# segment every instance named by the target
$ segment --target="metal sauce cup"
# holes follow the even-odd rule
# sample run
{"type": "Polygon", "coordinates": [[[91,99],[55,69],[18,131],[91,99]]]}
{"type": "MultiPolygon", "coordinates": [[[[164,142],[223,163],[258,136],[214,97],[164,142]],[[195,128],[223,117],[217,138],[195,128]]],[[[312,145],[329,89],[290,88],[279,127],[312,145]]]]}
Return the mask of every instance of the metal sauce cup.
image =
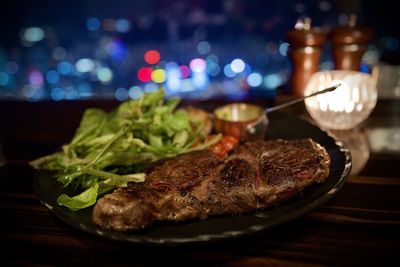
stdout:
{"type": "Polygon", "coordinates": [[[236,137],[240,140],[245,140],[264,139],[268,123],[267,115],[262,107],[253,104],[243,103],[232,103],[220,107],[214,110],[214,125],[216,132],[236,137]]]}

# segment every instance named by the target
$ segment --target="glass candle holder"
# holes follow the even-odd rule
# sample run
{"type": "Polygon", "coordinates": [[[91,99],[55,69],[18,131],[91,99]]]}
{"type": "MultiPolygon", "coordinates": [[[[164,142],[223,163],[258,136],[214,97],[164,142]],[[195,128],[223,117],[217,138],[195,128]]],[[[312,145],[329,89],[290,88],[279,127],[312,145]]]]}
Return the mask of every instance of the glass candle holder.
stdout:
{"type": "Polygon", "coordinates": [[[308,112],[313,119],[323,128],[338,130],[342,130],[354,128],[368,118],[375,106],[377,101],[376,75],[354,71],[342,70],[332,70],[330,71],[322,71],[314,73],[311,77],[305,89],[305,95],[311,94],[337,84],[342,84],[335,91],[319,95],[305,100],[305,105],[308,112]]]}

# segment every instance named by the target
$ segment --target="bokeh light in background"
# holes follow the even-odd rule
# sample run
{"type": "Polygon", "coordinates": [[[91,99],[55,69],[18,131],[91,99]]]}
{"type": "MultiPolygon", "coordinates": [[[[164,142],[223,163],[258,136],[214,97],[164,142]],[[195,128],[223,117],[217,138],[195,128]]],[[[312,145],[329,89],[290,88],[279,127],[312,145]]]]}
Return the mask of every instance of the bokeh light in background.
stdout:
{"type": "Polygon", "coordinates": [[[204,72],[206,68],[206,64],[205,60],[200,58],[196,58],[196,59],[191,60],[189,65],[192,72],[199,73],[204,72]]]}
{"type": "Polygon", "coordinates": [[[64,90],[58,87],[51,89],[51,98],[56,101],[59,101],[64,99],[65,93],[64,95],[64,90]]]}
{"type": "Polygon", "coordinates": [[[143,93],[142,89],[138,86],[132,86],[129,90],[128,94],[131,99],[136,99],[140,98],[140,97],[143,93]]]}
{"type": "Polygon", "coordinates": [[[127,89],[123,88],[118,88],[115,92],[115,98],[120,101],[124,101],[124,100],[128,99],[129,95],[129,93],[127,89]]]}
{"type": "Polygon", "coordinates": [[[190,74],[190,68],[188,66],[184,65],[183,65],[179,67],[179,69],[181,73],[181,77],[184,78],[188,78],[190,74]]]}
{"type": "Polygon", "coordinates": [[[58,72],[54,70],[51,70],[47,72],[46,77],[47,82],[51,84],[56,84],[59,80],[59,76],[58,72]]]}
{"type": "MultiPolygon", "coordinates": [[[[167,93],[172,94],[179,92],[180,89],[182,85],[182,80],[181,82],[182,76],[183,76],[179,67],[177,63],[175,62],[170,62],[165,65],[166,72],[166,81],[167,81],[166,85],[167,93]]],[[[185,76],[188,77],[188,75],[185,76]]]]}
{"type": "Polygon", "coordinates": [[[62,75],[67,75],[71,73],[72,73],[73,67],[71,63],[66,61],[61,61],[57,66],[57,71],[62,75]]]}
{"type": "Polygon", "coordinates": [[[226,77],[231,78],[233,78],[236,74],[237,73],[233,71],[232,68],[231,64],[226,64],[228,65],[225,65],[224,69],[224,73],[226,77]]]}
{"type": "Polygon", "coordinates": [[[264,76],[264,86],[270,90],[275,88],[279,86],[283,83],[283,81],[282,77],[278,74],[269,74],[264,76]]]}
{"type": "Polygon", "coordinates": [[[158,83],[163,83],[165,80],[165,71],[162,69],[155,69],[151,74],[151,78],[153,82],[158,83]]]}
{"type": "Polygon", "coordinates": [[[245,64],[243,60],[239,59],[235,59],[231,62],[230,66],[231,70],[235,73],[241,73],[245,68],[245,64]]]}
{"type": "Polygon", "coordinates": [[[147,82],[151,81],[152,77],[152,72],[153,72],[152,68],[147,67],[143,67],[139,69],[138,75],[138,79],[142,82],[147,82]]]}
{"type": "Polygon", "coordinates": [[[154,50],[148,50],[144,55],[144,59],[146,63],[151,64],[157,64],[160,60],[160,53],[158,51],[154,50]]]}
{"type": "Polygon", "coordinates": [[[44,33],[43,29],[42,29],[38,27],[30,27],[32,28],[27,28],[22,30],[21,33],[21,39],[26,42],[28,43],[32,43],[40,41],[45,37],[45,33],[44,33]]]}
{"type": "Polygon", "coordinates": [[[207,54],[211,51],[211,47],[209,43],[210,42],[204,41],[202,41],[198,43],[197,48],[198,52],[202,55],[206,55],[207,54]]]}
{"type": "Polygon", "coordinates": [[[30,84],[35,85],[33,86],[38,86],[38,87],[42,86],[44,81],[43,76],[41,72],[37,70],[34,70],[30,72],[28,78],[29,76],[29,80],[30,84]]]}
{"type": "Polygon", "coordinates": [[[88,29],[91,31],[95,31],[99,30],[99,29],[101,25],[100,21],[98,20],[100,19],[94,18],[93,17],[88,19],[86,24],[88,29]]]}
{"type": "Polygon", "coordinates": [[[94,64],[93,60],[86,58],[82,58],[84,59],[80,59],[76,62],[75,67],[77,71],[83,73],[87,72],[91,72],[94,68],[95,65],[94,64]]]}
{"type": "Polygon", "coordinates": [[[10,79],[8,74],[5,72],[0,72],[0,86],[4,86],[8,84],[10,79]]]}
{"type": "Polygon", "coordinates": [[[118,19],[115,24],[115,27],[116,31],[123,33],[125,33],[129,31],[131,26],[131,24],[129,20],[125,19],[118,19]]]}
{"type": "Polygon", "coordinates": [[[262,78],[261,74],[257,73],[251,73],[247,78],[247,82],[249,85],[249,86],[253,87],[257,87],[261,85],[263,80],[263,76],[262,78]]]}
{"type": "Polygon", "coordinates": [[[113,73],[112,72],[109,68],[104,67],[97,69],[97,77],[99,81],[105,84],[109,84],[111,81],[113,77],[113,73]]]}
{"type": "MultiPolygon", "coordinates": [[[[0,26],[4,33],[0,43],[0,100],[52,100],[56,101],[95,98],[113,98],[119,101],[138,98],[142,93],[164,88],[168,96],[178,95],[184,97],[199,98],[222,97],[232,99],[255,97],[273,98],[279,90],[287,90],[286,85],[290,71],[288,56],[289,45],[284,39],[285,32],[292,28],[298,18],[307,15],[311,17],[314,25],[327,28],[348,23],[350,13],[357,13],[362,22],[389,25],[377,20],[367,20],[376,12],[375,1],[366,3],[353,0],[341,0],[305,1],[288,0],[271,3],[267,1],[219,1],[207,0],[194,3],[187,1],[121,1],[117,3],[101,0],[94,4],[88,0],[82,0],[80,5],[66,1],[36,3],[17,0],[9,3],[14,9],[0,9],[1,17],[5,23],[0,26]],[[34,12],[20,12],[22,8],[34,12]]],[[[384,34],[378,35],[375,43],[371,44],[364,56],[362,70],[367,71],[369,65],[376,64],[387,53],[399,53],[399,38],[386,26],[384,34]]],[[[334,68],[329,49],[324,49],[319,68],[326,70],[334,68]]],[[[391,18],[380,16],[384,21],[391,18]]]]}

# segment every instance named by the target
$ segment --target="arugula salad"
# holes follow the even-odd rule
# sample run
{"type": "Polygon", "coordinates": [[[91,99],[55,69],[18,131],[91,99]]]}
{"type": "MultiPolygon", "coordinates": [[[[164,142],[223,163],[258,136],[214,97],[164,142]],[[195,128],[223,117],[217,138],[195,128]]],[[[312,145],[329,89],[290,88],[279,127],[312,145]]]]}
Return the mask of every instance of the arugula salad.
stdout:
{"type": "Polygon", "coordinates": [[[127,186],[127,182],[144,182],[145,178],[144,168],[147,164],[164,158],[168,158],[192,151],[204,149],[218,142],[222,137],[218,135],[210,137],[205,136],[202,130],[204,126],[202,122],[193,120],[184,109],[176,109],[180,99],[173,99],[165,100],[164,91],[160,89],[152,93],[144,93],[138,100],[129,100],[122,103],[110,112],[92,108],[86,110],[81,119],[80,125],[69,144],[64,145],[60,151],[40,158],[30,162],[30,165],[36,169],[51,170],[56,171],[56,177],[63,187],[73,187],[79,193],[74,196],[63,194],[58,197],[57,201],[59,205],[63,205],[72,210],[79,210],[95,204],[99,196],[116,188],[127,186]]]}

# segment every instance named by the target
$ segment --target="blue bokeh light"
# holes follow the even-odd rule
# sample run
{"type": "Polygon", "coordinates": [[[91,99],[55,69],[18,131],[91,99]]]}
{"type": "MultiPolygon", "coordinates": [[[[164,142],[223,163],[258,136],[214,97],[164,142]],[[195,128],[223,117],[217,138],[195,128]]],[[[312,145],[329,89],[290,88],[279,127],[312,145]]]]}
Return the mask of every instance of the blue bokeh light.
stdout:
{"type": "Polygon", "coordinates": [[[51,89],[50,95],[53,100],[55,101],[59,101],[64,99],[65,95],[64,90],[61,88],[58,87],[51,89]]]}
{"type": "Polygon", "coordinates": [[[6,72],[11,75],[13,75],[17,73],[19,69],[19,65],[15,62],[14,61],[10,61],[6,63],[5,68],[6,72]]]}
{"type": "Polygon", "coordinates": [[[54,84],[58,82],[59,82],[59,76],[58,72],[54,70],[49,70],[51,71],[48,71],[46,75],[46,79],[48,83],[54,84]]]}
{"type": "Polygon", "coordinates": [[[128,90],[126,88],[122,88],[122,87],[116,90],[114,94],[116,99],[119,101],[123,101],[127,99],[128,99],[129,95],[128,90]]]}
{"type": "Polygon", "coordinates": [[[232,78],[237,74],[232,70],[231,65],[232,64],[227,64],[226,66],[225,64],[224,70],[223,70],[226,77],[232,78]]]}
{"type": "Polygon", "coordinates": [[[143,93],[142,89],[138,86],[133,86],[129,89],[128,93],[130,98],[135,100],[140,98],[143,93]]]}
{"type": "Polygon", "coordinates": [[[45,33],[42,28],[38,27],[29,27],[31,28],[27,28],[22,31],[21,36],[22,40],[28,42],[36,42],[40,41],[45,37],[45,33]]]}
{"type": "Polygon", "coordinates": [[[127,50],[121,39],[117,38],[116,38],[107,44],[106,49],[107,53],[114,59],[117,60],[122,60],[124,59],[126,54],[126,50],[127,50]]]}
{"type": "Polygon", "coordinates": [[[181,87],[181,72],[178,65],[174,62],[170,62],[166,64],[166,84],[167,94],[172,94],[178,92],[181,87]]]}
{"type": "Polygon", "coordinates": [[[101,83],[107,84],[110,83],[113,77],[113,73],[110,68],[105,67],[103,67],[97,70],[97,77],[101,83]]]}
{"type": "Polygon", "coordinates": [[[118,19],[115,23],[115,28],[118,32],[125,33],[129,31],[131,27],[131,22],[126,19],[118,19]]]}
{"type": "Polygon", "coordinates": [[[159,88],[157,84],[152,82],[150,82],[144,85],[144,92],[149,93],[157,91],[159,88]]]}
{"type": "Polygon", "coordinates": [[[5,72],[0,72],[0,86],[5,86],[9,83],[10,79],[9,75],[5,72]]]}
{"type": "Polygon", "coordinates": [[[247,78],[247,82],[249,85],[249,86],[253,87],[257,87],[261,85],[263,80],[263,78],[261,74],[257,73],[251,73],[247,78]]]}
{"type": "Polygon", "coordinates": [[[63,61],[59,63],[57,67],[57,71],[62,75],[67,75],[71,74],[73,70],[73,65],[69,62],[67,61],[63,61]]]}
{"type": "Polygon", "coordinates": [[[75,65],[77,71],[84,73],[92,71],[94,69],[95,65],[92,59],[86,58],[82,58],[78,60],[75,65]]]}
{"type": "Polygon", "coordinates": [[[245,64],[243,60],[241,59],[235,59],[231,62],[230,67],[231,68],[233,72],[237,73],[241,73],[245,68],[245,64]]]}
{"type": "Polygon", "coordinates": [[[67,55],[66,50],[62,47],[57,47],[55,48],[54,49],[52,54],[53,56],[56,60],[61,60],[65,59],[66,55],[67,55]]]}
{"type": "Polygon", "coordinates": [[[92,96],[92,91],[93,91],[92,87],[89,83],[85,82],[81,82],[83,83],[79,83],[77,87],[78,87],[78,91],[80,96],[80,98],[90,98],[88,97],[92,96]]]}
{"type": "Polygon", "coordinates": [[[208,83],[208,79],[206,73],[204,72],[200,72],[196,73],[197,72],[193,73],[192,80],[193,86],[198,89],[204,89],[208,83]]]}
{"type": "Polygon", "coordinates": [[[268,89],[275,89],[279,86],[282,85],[283,80],[281,76],[278,74],[269,74],[264,77],[264,86],[268,89]]]}
{"type": "Polygon", "coordinates": [[[90,31],[97,31],[100,27],[100,22],[97,18],[93,17],[92,17],[88,19],[86,23],[87,27],[90,31]]]}
{"type": "Polygon", "coordinates": [[[220,74],[221,70],[220,66],[216,63],[212,61],[211,62],[207,64],[207,66],[206,70],[208,74],[214,77],[218,76],[220,74]]]}
{"type": "Polygon", "coordinates": [[[203,41],[198,43],[197,48],[198,52],[202,55],[206,55],[206,54],[210,53],[211,49],[211,45],[207,41],[203,41]]]}
{"type": "Polygon", "coordinates": [[[79,94],[76,88],[72,86],[69,86],[65,88],[65,98],[69,100],[72,100],[79,99],[79,94]]]}
{"type": "Polygon", "coordinates": [[[284,42],[280,44],[279,47],[279,53],[283,56],[287,56],[288,49],[289,47],[289,43],[285,42],[284,42]]]}

